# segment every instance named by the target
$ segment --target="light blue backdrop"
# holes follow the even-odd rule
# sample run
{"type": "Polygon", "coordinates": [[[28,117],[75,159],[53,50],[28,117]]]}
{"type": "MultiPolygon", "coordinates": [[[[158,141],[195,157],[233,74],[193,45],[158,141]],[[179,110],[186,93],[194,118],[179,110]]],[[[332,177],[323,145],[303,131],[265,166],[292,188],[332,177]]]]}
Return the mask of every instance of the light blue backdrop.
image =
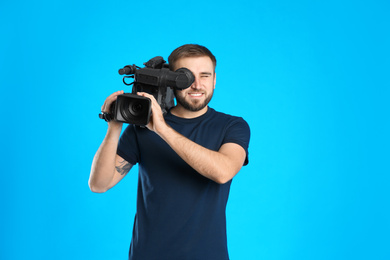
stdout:
{"type": "Polygon", "coordinates": [[[105,134],[106,124],[97,117],[105,97],[116,90],[131,91],[122,82],[116,70],[127,64],[141,65],[150,58],[160,55],[166,58],[173,49],[185,43],[199,43],[211,49],[217,57],[217,87],[211,106],[220,111],[244,117],[251,126],[250,163],[234,178],[227,210],[230,259],[304,260],[321,259],[390,259],[390,197],[389,106],[390,70],[389,1],[362,1],[270,1],[63,1],[17,1],[3,0],[0,5],[1,158],[1,190],[0,259],[127,259],[135,207],[137,173],[135,169],[118,186],[104,194],[92,194],[87,185],[92,158],[105,134]]]}

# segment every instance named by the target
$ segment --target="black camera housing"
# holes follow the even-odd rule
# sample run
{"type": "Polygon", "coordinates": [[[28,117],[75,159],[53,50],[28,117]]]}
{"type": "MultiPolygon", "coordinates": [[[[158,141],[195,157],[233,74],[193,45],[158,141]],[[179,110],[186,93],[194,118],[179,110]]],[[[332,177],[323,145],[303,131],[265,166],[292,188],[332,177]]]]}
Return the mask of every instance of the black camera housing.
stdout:
{"type": "Polygon", "coordinates": [[[175,71],[169,70],[169,66],[160,55],[144,63],[145,68],[140,68],[135,65],[128,65],[119,70],[119,75],[132,75],[123,77],[124,84],[129,85],[133,85],[132,93],[126,93],[118,96],[116,101],[112,104],[110,113],[115,121],[137,125],[144,126],[148,124],[151,116],[151,99],[137,95],[136,92],[145,92],[153,95],[160,106],[164,115],[170,108],[174,106],[174,89],[181,90],[189,87],[194,82],[195,78],[191,71],[186,68],[180,68],[175,71]],[[133,82],[128,84],[125,79],[128,78],[134,78],[133,82]]]}

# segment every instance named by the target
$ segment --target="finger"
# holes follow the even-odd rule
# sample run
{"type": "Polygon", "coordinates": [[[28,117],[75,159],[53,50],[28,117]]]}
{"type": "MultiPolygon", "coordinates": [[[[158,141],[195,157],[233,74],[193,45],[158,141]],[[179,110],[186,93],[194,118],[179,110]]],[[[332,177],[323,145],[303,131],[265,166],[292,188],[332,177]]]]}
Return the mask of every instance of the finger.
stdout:
{"type": "Polygon", "coordinates": [[[146,97],[153,99],[155,99],[154,96],[148,93],[144,92],[137,92],[137,96],[138,95],[146,97]]]}
{"type": "Polygon", "coordinates": [[[112,103],[116,100],[118,96],[124,93],[124,91],[122,90],[118,91],[117,91],[113,93],[109,96],[106,99],[102,107],[101,106],[101,111],[106,112],[110,112],[108,111],[112,103]]]}
{"type": "Polygon", "coordinates": [[[154,96],[148,93],[144,92],[137,92],[137,96],[138,95],[149,98],[150,100],[151,98],[153,108],[154,107],[158,107],[156,106],[160,107],[160,106],[157,102],[157,101],[154,96]]]}
{"type": "Polygon", "coordinates": [[[116,99],[117,97],[118,96],[124,93],[124,91],[122,90],[112,93],[110,96],[108,96],[107,100],[111,100],[111,101],[116,99]]]}

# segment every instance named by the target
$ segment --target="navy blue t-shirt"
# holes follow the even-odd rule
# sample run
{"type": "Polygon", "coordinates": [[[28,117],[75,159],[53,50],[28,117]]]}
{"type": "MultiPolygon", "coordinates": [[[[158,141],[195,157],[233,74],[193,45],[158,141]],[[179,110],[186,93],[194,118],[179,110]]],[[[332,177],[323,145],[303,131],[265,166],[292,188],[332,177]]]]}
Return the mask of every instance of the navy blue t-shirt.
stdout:
{"type": "MultiPolygon", "coordinates": [[[[225,214],[231,181],[221,185],[199,174],[176,154],[168,144],[155,133],[145,128],[129,125],[125,130],[120,139],[117,154],[132,164],[139,163],[139,172],[137,202],[137,210],[134,222],[132,241],[130,246],[129,259],[134,260],[176,260],[196,259],[207,260],[224,260],[229,259],[228,255],[226,233],[226,218],[225,214]]],[[[213,109],[209,108],[205,115],[192,119],[185,119],[177,117],[168,112],[165,117],[166,123],[178,132],[201,146],[216,151],[225,143],[236,143],[243,147],[248,154],[248,149],[250,134],[249,126],[243,119],[218,112],[213,109]]],[[[244,165],[248,163],[247,158],[244,165]]]]}

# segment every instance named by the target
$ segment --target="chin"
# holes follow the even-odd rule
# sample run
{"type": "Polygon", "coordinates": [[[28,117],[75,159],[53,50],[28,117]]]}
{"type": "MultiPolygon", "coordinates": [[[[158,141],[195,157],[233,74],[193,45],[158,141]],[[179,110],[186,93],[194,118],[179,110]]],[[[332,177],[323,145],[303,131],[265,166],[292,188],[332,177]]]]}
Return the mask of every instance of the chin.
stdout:
{"type": "Polygon", "coordinates": [[[188,101],[185,97],[177,95],[176,90],[175,93],[177,103],[187,110],[194,112],[200,111],[201,110],[207,106],[210,101],[212,97],[212,95],[208,96],[205,96],[205,98],[200,100],[193,100],[188,101]]]}

